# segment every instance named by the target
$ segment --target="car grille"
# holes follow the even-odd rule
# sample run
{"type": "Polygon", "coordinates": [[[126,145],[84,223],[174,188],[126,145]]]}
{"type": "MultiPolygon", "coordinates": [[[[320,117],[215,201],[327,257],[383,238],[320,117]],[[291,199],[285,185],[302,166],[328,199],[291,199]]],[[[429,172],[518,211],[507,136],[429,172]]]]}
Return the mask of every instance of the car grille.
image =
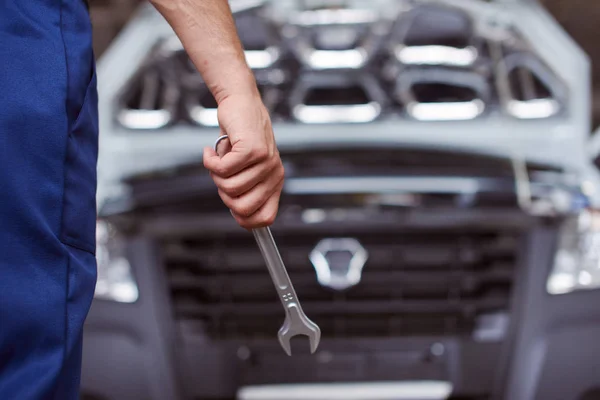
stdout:
{"type": "MultiPolygon", "coordinates": [[[[324,337],[379,337],[405,335],[470,335],[482,320],[508,311],[520,239],[531,220],[518,208],[513,173],[509,160],[470,154],[418,149],[381,149],[373,148],[282,152],[287,178],[278,219],[272,228],[282,256],[306,313],[321,326],[324,337]],[[360,283],[344,291],[337,291],[320,285],[308,255],[320,241],[333,238],[354,238],[369,252],[360,283]],[[460,184],[463,178],[472,179],[479,191],[465,192],[460,184]],[[395,183],[406,190],[416,181],[415,192],[396,192],[385,185],[395,183]]],[[[129,180],[133,208],[120,217],[141,222],[140,230],[156,238],[160,245],[176,318],[221,339],[272,337],[283,322],[283,311],[253,236],[237,226],[217,195],[212,181],[200,165],[190,165],[177,170],[141,176],[129,180]]],[[[533,180],[557,173],[547,166],[528,164],[528,171],[533,180]]]]}
{"type": "MultiPolygon", "coordinates": [[[[516,32],[505,30],[498,36],[496,26],[484,24],[476,33],[472,14],[455,7],[417,2],[408,10],[394,12],[394,19],[376,7],[286,11],[281,19],[277,16],[277,1],[234,13],[248,64],[254,72],[261,96],[273,120],[278,122],[308,124],[347,123],[368,123],[405,117],[419,121],[470,120],[487,116],[489,111],[499,110],[507,116],[519,119],[551,118],[565,108],[568,93],[552,71],[534,53],[531,46],[516,32]]],[[[139,130],[163,129],[178,123],[210,128],[218,126],[216,102],[175,36],[157,42],[123,91],[118,108],[117,120],[123,127],[139,130]]]]}
{"type": "MultiPolygon", "coordinates": [[[[320,236],[274,229],[275,234],[284,261],[306,313],[320,326],[324,337],[380,337],[410,335],[450,335],[471,334],[479,316],[490,313],[502,312],[508,309],[518,242],[518,232],[511,230],[492,230],[470,231],[464,229],[439,232],[432,230],[410,232],[394,231],[366,233],[358,229],[345,231],[343,236],[357,239],[370,254],[359,284],[345,291],[336,291],[319,285],[308,255],[321,238],[338,236],[320,236]]],[[[283,323],[283,312],[262,258],[251,235],[242,232],[201,238],[187,237],[172,238],[162,243],[176,317],[181,320],[201,321],[206,332],[216,339],[246,339],[272,337],[283,323]]]]}

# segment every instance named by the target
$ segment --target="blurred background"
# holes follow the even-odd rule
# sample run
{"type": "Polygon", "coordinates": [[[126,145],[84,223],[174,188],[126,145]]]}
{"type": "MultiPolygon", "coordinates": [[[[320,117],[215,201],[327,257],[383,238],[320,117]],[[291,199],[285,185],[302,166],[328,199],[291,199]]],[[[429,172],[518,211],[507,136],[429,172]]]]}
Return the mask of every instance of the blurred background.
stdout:
{"type": "Polygon", "coordinates": [[[97,242],[98,283],[85,331],[82,397],[91,400],[600,400],[600,136],[594,132],[600,123],[600,47],[597,43],[600,2],[587,0],[229,0],[248,61],[270,114],[286,174],[279,215],[271,229],[305,312],[321,329],[321,342],[313,355],[306,340],[294,340],[291,358],[276,339],[292,294],[279,298],[253,236],[235,224],[202,164],[202,149],[219,137],[216,103],[169,26],[147,2],[128,0],[90,0],[97,64],[100,117],[97,242]]]}

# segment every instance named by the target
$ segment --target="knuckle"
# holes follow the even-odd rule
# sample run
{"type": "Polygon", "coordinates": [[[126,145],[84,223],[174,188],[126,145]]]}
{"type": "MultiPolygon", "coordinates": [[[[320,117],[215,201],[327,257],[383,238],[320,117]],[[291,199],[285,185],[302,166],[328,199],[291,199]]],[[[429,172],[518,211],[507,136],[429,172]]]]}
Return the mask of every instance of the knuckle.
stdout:
{"type": "Polygon", "coordinates": [[[212,171],[212,172],[218,176],[223,176],[225,175],[227,170],[225,166],[223,165],[218,165],[218,164],[208,168],[212,171]]]}
{"type": "Polygon", "coordinates": [[[216,163],[212,160],[208,159],[204,159],[203,162],[204,167],[211,173],[212,173],[216,174],[217,172],[218,167],[219,167],[217,163],[216,163]]]}
{"type": "Polygon", "coordinates": [[[251,208],[247,205],[238,203],[234,205],[233,209],[235,213],[243,217],[247,218],[251,216],[252,212],[251,208]]]}
{"type": "Polygon", "coordinates": [[[238,215],[236,216],[236,220],[239,226],[245,229],[249,230],[254,228],[255,227],[252,223],[251,219],[238,215]]]}
{"type": "Polygon", "coordinates": [[[269,150],[265,147],[261,147],[259,148],[255,148],[253,151],[253,157],[255,160],[262,161],[267,160],[269,157],[269,150]]]}
{"type": "Polygon", "coordinates": [[[280,162],[277,169],[277,177],[280,179],[278,180],[283,180],[285,176],[285,169],[282,163],[280,162]]]}
{"type": "Polygon", "coordinates": [[[232,204],[231,203],[230,198],[227,194],[220,190],[219,191],[219,196],[225,205],[229,208],[231,208],[232,204]]]}
{"type": "Polygon", "coordinates": [[[283,170],[284,168],[283,163],[278,152],[276,152],[270,157],[270,161],[269,163],[270,167],[274,170],[283,170]]]}
{"type": "Polygon", "coordinates": [[[232,197],[237,197],[239,193],[239,186],[234,182],[229,181],[231,180],[226,180],[222,182],[221,186],[223,191],[228,195],[232,197]]]}
{"type": "Polygon", "coordinates": [[[262,219],[261,223],[267,226],[269,226],[273,224],[275,222],[277,214],[277,213],[276,209],[275,211],[271,211],[265,215],[262,219]]]}
{"type": "Polygon", "coordinates": [[[275,218],[274,216],[270,216],[263,219],[261,225],[266,226],[270,226],[275,222],[275,218]]]}
{"type": "Polygon", "coordinates": [[[245,147],[240,150],[241,158],[244,162],[246,162],[254,157],[254,149],[251,147],[245,147]]]}

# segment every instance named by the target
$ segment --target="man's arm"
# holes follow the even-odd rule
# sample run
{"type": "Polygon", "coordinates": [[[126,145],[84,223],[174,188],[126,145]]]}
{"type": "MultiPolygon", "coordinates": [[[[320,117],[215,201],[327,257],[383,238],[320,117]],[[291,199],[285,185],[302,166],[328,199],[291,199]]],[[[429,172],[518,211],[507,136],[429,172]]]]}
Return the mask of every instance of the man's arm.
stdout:
{"type": "Polygon", "coordinates": [[[283,185],[283,168],[276,146],[268,113],[261,100],[252,71],[248,67],[227,0],[151,0],[152,3],[171,25],[182,43],[191,60],[199,71],[218,104],[219,123],[223,132],[229,135],[232,150],[221,158],[210,148],[204,149],[204,165],[211,173],[223,201],[232,211],[238,223],[248,229],[272,224],[277,213],[280,195],[283,185]]]}

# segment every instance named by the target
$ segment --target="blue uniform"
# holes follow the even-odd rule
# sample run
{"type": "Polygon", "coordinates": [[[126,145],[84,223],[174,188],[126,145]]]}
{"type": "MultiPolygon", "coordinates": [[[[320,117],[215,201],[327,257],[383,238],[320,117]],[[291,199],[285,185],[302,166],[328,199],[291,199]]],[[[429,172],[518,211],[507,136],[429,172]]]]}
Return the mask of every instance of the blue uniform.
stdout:
{"type": "Polygon", "coordinates": [[[82,327],[92,299],[96,277],[95,250],[95,208],[97,139],[98,132],[96,80],[91,41],[91,24],[84,0],[0,0],[0,400],[78,399],[82,327]]]}

